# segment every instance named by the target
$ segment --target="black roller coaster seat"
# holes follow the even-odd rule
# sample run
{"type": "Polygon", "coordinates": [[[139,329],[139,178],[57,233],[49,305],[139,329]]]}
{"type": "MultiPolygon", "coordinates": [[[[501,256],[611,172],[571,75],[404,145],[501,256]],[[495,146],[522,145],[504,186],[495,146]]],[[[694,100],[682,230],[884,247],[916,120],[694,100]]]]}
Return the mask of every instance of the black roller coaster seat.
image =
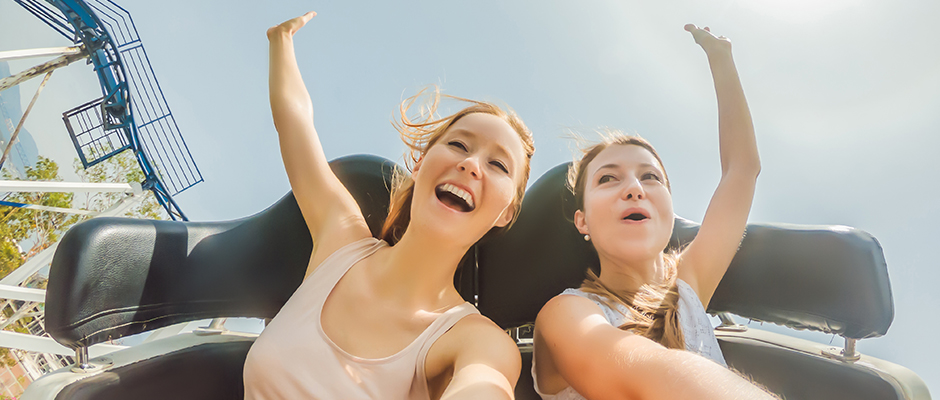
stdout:
{"type": "MultiPolygon", "coordinates": [[[[250,217],[226,222],[177,222],[106,218],[94,219],[73,227],[61,240],[52,264],[46,302],[46,330],[61,344],[78,350],[130,335],[196,320],[221,317],[273,318],[302,281],[313,243],[293,196],[289,194],[268,209],[250,217]]],[[[750,319],[837,334],[852,340],[885,335],[893,317],[891,294],[882,249],[869,234],[847,227],[751,224],[738,253],[708,307],[709,313],[730,312],[750,319]]],[[[518,221],[509,232],[480,241],[465,255],[454,281],[462,295],[503,328],[514,331],[533,322],[542,304],[565,288],[579,286],[587,268],[597,268],[597,256],[570,223],[572,197],[563,184],[566,164],[548,171],[528,190],[518,221]]],[[[255,335],[207,330],[197,333],[175,335],[97,357],[85,361],[84,369],[64,368],[31,384],[22,399],[243,399],[242,365],[255,335]]],[[[922,380],[905,368],[862,355],[859,362],[821,355],[815,344],[751,328],[740,331],[719,326],[718,337],[729,364],[749,374],[775,392],[799,399],[930,399],[922,380]]],[[[395,163],[375,156],[350,156],[331,161],[331,167],[356,200],[376,237],[388,211],[389,188],[395,163]]],[[[529,373],[532,342],[519,338],[524,364],[516,392],[519,399],[536,399],[529,373]]],[[[698,224],[677,217],[672,246],[685,244],[697,233],[698,224]]]]}

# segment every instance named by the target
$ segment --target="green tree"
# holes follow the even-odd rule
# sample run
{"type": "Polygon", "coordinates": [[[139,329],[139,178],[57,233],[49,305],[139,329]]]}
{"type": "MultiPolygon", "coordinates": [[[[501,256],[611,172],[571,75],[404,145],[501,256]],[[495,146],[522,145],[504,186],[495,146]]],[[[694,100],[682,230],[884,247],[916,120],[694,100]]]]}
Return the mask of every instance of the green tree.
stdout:
{"type": "MultiPolygon", "coordinates": [[[[4,206],[0,206],[0,277],[5,276],[23,264],[25,260],[43,250],[59,240],[60,235],[77,221],[74,217],[61,213],[4,206]],[[25,250],[21,249],[24,243],[30,246],[25,250]]],[[[73,193],[11,193],[5,200],[13,202],[46,206],[67,208],[71,207],[73,193]]],[[[25,168],[27,180],[44,181],[63,181],[58,171],[58,165],[50,159],[40,156],[35,166],[25,168]]],[[[9,172],[3,170],[2,179],[11,179],[9,172]]]]}
{"type": "MultiPolygon", "coordinates": [[[[126,150],[103,162],[84,170],[79,159],[74,159],[73,166],[76,173],[83,182],[98,183],[141,183],[145,177],[136,160],[131,150],[126,150]]],[[[126,213],[125,217],[149,219],[167,219],[168,216],[163,208],[158,203],[152,192],[147,191],[143,194],[144,198],[137,206],[126,213]]],[[[123,197],[123,193],[89,193],[78,196],[83,197],[84,203],[83,208],[95,211],[104,211],[123,197]]]]}
{"type": "MultiPolygon", "coordinates": [[[[73,225],[88,217],[55,212],[26,209],[16,207],[0,206],[0,278],[4,277],[23,264],[29,258],[52,245],[73,225]]],[[[65,208],[77,207],[99,212],[107,209],[124,197],[124,193],[90,193],[75,195],[71,193],[39,192],[35,193],[13,193],[4,200],[20,203],[65,208]]],[[[73,163],[75,172],[83,182],[96,183],[140,183],[144,177],[131,151],[126,151],[85,170],[77,158],[73,163]]],[[[137,206],[125,213],[126,218],[167,219],[167,214],[150,191],[143,193],[144,198],[137,206]]],[[[58,165],[53,160],[40,156],[35,166],[26,168],[26,179],[36,181],[62,181],[58,165]]],[[[0,174],[4,180],[13,178],[7,170],[0,174]]]]}
{"type": "MultiPolygon", "coordinates": [[[[61,234],[76,221],[67,214],[5,206],[0,206],[0,277],[5,276],[21,266],[30,257],[47,248],[58,240],[61,234]],[[23,250],[23,244],[28,246],[28,250],[23,250]]],[[[55,207],[71,207],[73,193],[13,193],[6,197],[6,201],[55,207]]],[[[58,165],[53,161],[44,157],[40,157],[34,166],[26,168],[26,180],[53,181],[63,181],[58,171],[58,165]]],[[[9,300],[3,302],[0,312],[5,320],[14,316],[19,309],[25,305],[9,300]]],[[[23,333],[27,331],[26,327],[34,318],[26,317],[7,325],[4,329],[23,333]]],[[[10,354],[10,349],[0,348],[0,362],[9,366],[15,365],[16,361],[10,354]]],[[[4,180],[13,178],[7,170],[0,174],[4,180]]],[[[35,286],[44,287],[45,279],[37,279],[43,283],[35,286]]]]}
{"type": "MultiPolygon", "coordinates": [[[[77,215],[4,206],[0,206],[0,279],[21,266],[31,257],[55,243],[71,226],[89,217],[77,215]]],[[[47,192],[43,193],[12,193],[4,199],[11,202],[65,208],[81,208],[98,212],[106,210],[124,197],[125,193],[94,193],[80,194],[47,192]]],[[[83,182],[94,183],[140,183],[144,177],[131,151],[125,151],[85,170],[77,158],[72,163],[76,173],[83,182]]],[[[3,329],[28,334],[27,325],[34,320],[32,316],[16,317],[43,307],[24,304],[20,302],[0,300],[0,323],[9,318],[18,318],[15,322],[6,325],[3,329]]],[[[125,217],[155,219],[166,219],[167,215],[150,191],[146,191],[137,206],[125,213],[125,217]]],[[[57,163],[41,155],[35,166],[26,168],[26,179],[38,181],[62,181],[57,163]]],[[[14,365],[16,361],[11,357],[9,349],[0,348],[0,363],[14,365]]],[[[45,288],[46,281],[45,277],[34,277],[25,284],[30,287],[45,288]]],[[[14,178],[5,169],[0,176],[7,180],[14,178]]]]}

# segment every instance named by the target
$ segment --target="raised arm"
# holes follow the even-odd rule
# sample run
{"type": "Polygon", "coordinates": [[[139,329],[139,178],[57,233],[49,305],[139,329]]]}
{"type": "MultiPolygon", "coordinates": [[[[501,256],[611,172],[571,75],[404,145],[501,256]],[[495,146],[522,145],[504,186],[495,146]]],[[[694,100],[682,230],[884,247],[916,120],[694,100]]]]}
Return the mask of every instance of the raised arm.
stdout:
{"type": "Polygon", "coordinates": [[[610,325],[597,305],[587,299],[576,296],[556,296],[544,306],[537,317],[535,337],[537,365],[543,362],[542,356],[548,355],[557,370],[570,386],[587,398],[597,400],[656,400],[675,399],[770,400],[776,398],[731,371],[707,359],[686,351],[668,349],[648,339],[619,329],[610,325]]]}
{"type": "Polygon", "coordinates": [[[685,27],[706,53],[713,78],[717,96],[719,119],[719,141],[722,176],[720,182],[709,204],[698,234],[679,259],[679,276],[695,289],[704,305],[708,303],[730,263],[742,239],[753,198],[757,176],[760,171],[760,162],[750,113],[732,56],[731,43],[727,38],[714,36],[707,27],[702,30],[690,24],[685,27]]]}
{"type": "Polygon", "coordinates": [[[317,14],[310,12],[271,28],[266,32],[270,43],[269,64],[269,94],[274,123],[278,134],[281,153],[291,187],[314,241],[314,252],[307,275],[327,256],[343,245],[370,235],[368,227],[355,200],[333,173],[328,164],[314,125],[312,101],[301,76],[294,52],[293,35],[317,14]]]}

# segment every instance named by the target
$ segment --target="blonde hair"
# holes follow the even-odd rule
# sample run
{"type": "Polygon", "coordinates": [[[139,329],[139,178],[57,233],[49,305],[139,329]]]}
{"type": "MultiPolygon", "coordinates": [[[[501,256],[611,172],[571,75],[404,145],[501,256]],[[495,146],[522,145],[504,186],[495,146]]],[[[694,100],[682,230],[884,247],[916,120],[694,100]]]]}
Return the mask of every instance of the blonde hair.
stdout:
{"type": "MultiPolygon", "coordinates": [[[[636,291],[614,290],[603,284],[595,271],[589,270],[581,286],[582,291],[597,295],[612,309],[619,310],[626,309],[629,315],[625,315],[627,321],[619,328],[648,338],[668,348],[685,350],[684,337],[679,324],[677,308],[679,295],[676,282],[679,251],[664,252],[665,272],[660,283],[644,283],[636,291]]],[[[614,145],[633,145],[641,147],[650,152],[658,161],[663,172],[665,186],[671,191],[670,183],[661,159],[651,144],[640,136],[629,136],[618,131],[602,131],[602,142],[583,149],[582,157],[570,166],[568,172],[568,187],[574,193],[577,210],[584,210],[584,195],[587,179],[586,168],[603,150],[614,145]]]]}
{"type": "Polygon", "coordinates": [[[513,201],[514,213],[511,222],[503,228],[494,227],[490,232],[507,230],[515,221],[519,213],[530,171],[530,161],[535,149],[532,135],[521,119],[510,109],[505,110],[491,103],[442,94],[437,86],[423,89],[402,101],[399,110],[399,118],[392,123],[409,149],[405,154],[404,161],[407,172],[396,170],[393,176],[389,212],[381,231],[381,238],[392,245],[398,242],[404,234],[410,222],[414,183],[410,175],[415,165],[431,147],[435,145],[447,130],[462,117],[474,113],[482,113],[496,116],[506,121],[519,136],[525,153],[522,179],[519,183],[513,201]],[[471,104],[453,114],[443,117],[437,116],[437,110],[443,97],[471,104]],[[418,108],[416,115],[409,116],[408,112],[414,107],[418,108]]]}

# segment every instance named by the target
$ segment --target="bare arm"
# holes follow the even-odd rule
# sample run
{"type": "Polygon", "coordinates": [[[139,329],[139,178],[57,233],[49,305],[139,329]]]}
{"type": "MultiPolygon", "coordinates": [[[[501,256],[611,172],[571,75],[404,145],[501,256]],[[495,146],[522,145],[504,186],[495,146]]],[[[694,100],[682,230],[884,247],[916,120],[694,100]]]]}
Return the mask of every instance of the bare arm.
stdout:
{"type": "Polygon", "coordinates": [[[774,399],[770,395],[729,370],[707,359],[686,351],[667,349],[648,339],[621,330],[610,325],[597,305],[589,300],[576,296],[558,296],[548,302],[539,313],[536,323],[536,352],[547,352],[556,369],[573,388],[587,398],[598,400],[617,399],[728,399],[774,399]]]}
{"type": "Polygon", "coordinates": [[[293,35],[317,14],[311,12],[268,29],[267,34],[270,43],[269,92],[272,113],[279,140],[283,161],[294,194],[314,241],[314,254],[306,276],[327,256],[343,245],[371,234],[356,202],[330,169],[314,126],[312,101],[301,76],[294,52],[293,35]]]}
{"type": "Polygon", "coordinates": [[[691,24],[686,26],[698,44],[705,50],[713,78],[718,102],[719,124],[719,141],[722,177],[710,202],[698,234],[680,258],[679,276],[695,289],[702,302],[706,306],[726,271],[742,239],[753,198],[757,177],[760,171],[760,163],[752,121],[746,100],[731,53],[731,43],[725,37],[715,37],[707,29],[700,29],[691,24]]]}
{"type": "Polygon", "coordinates": [[[509,336],[497,326],[483,316],[467,316],[451,331],[457,330],[456,335],[448,340],[453,350],[453,377],[441,396],[441,400],[482,399],[513,399],[515,385],[518,379],[521,367],[521,357],[515,344],[509,336]]]}

